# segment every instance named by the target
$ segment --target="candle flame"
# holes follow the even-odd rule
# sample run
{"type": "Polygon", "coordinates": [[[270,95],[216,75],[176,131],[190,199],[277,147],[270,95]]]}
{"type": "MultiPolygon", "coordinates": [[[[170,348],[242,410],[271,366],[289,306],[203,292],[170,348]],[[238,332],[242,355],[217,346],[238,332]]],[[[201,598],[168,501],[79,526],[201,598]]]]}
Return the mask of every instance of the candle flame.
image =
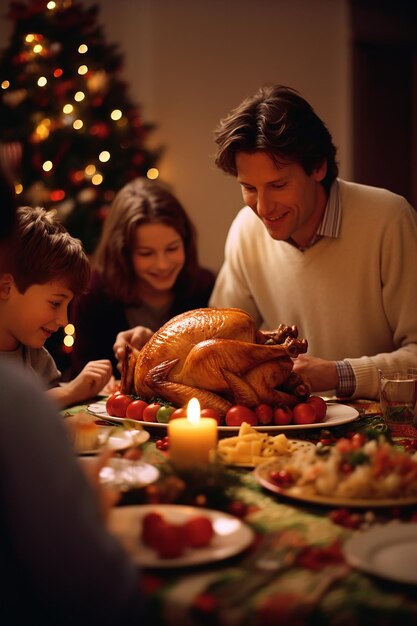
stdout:
{"type": "Polygon", "coordinates": [[[198,424],[200,420],[200,406],[199,402],[197,398],[191,398],[187,406],[187,420],[193,424],[198,424]]]}

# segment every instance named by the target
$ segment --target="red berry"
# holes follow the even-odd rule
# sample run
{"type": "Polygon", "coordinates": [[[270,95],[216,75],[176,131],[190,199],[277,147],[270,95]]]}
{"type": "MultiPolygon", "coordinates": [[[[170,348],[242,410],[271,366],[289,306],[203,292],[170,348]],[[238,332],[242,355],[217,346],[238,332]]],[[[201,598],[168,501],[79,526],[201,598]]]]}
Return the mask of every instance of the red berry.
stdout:
{"type": "Polygon", "coordinates": [[[271,471],[270,476],[271,480],[277,485],[284,488],[289,487],[293,484],[294,480],[291,474],[286,470],[280,470],[278,471],[271,471]]]}
{"type": "Polygon", "coordinates": [[[229,504],[227,509],[230,514],[235,516],[239,518],[243,518],[246,515],[247,511],[247,505],[244,503],[240,501],[234,501],[229,504]]]}

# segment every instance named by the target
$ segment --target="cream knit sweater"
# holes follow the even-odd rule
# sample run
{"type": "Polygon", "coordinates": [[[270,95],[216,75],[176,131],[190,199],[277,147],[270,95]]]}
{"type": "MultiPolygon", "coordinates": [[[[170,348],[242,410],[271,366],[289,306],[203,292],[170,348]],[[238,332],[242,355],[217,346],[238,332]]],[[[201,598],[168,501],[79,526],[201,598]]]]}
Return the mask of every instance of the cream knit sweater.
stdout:
{"type": "Polygon", "coordinates": [[[405,199],[386,190],[339,180],[342,214],[341,230],[337,239],[325,237],[304,252],[285,242],[272,240],[262,223],[249,207],[244,207],[235,218],[228,233],[225,249],[225,260],[218,276],[209,306],[239,307],[251,314],[261,328],[273,329],[281,323],[298,325],[299,336],[308,340],[308,354],[330,360],[347,359],[352,365],[356,380],[355,397],[377,398],[378,394],[378,367],[417,366],[417,215],[405,199]]]}

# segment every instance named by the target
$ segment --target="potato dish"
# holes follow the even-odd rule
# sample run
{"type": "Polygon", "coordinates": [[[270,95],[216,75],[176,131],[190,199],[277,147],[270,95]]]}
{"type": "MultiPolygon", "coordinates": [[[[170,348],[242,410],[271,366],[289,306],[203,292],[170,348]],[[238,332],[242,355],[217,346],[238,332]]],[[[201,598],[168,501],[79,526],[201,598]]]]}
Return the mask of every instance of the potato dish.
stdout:
{"type": "Polygon", "coordinates": [[[289,440],[283,433],[271,436],[264,432],[260,432],[244,421],[240,428],[237,436],[230,437],[222,439],[218,442],[218,455],[221,461],[227,464],[251,466],[255,466],[271,458],[284,455],[288,457],[299,451],[314,448],[314,444],[304,441],[289,440]]]}

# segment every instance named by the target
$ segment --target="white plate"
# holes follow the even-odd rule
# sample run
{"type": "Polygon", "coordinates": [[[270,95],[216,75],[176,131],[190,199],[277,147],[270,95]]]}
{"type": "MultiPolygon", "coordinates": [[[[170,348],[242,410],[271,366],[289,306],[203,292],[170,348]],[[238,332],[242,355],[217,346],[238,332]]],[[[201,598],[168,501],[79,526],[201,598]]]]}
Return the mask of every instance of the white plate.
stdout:
{"type": "Polygon", "coordinates": [[[171,568],[198,565],[222,560],[239,553],[245,549],[252,543],[254,536],[253,531],[237,517],[214,510],[180,505],[142,505],[113,508],[110,514],[108,525],[111,532],[118,537],[135,562],[143,567],[154,568],[171,568]],[[144,515],[152,511],[160,513],[167,520],[174,523],[181,523],[196,515],[203,515],[211,519],[215,534],[209,546],[202,548],[191,548],[185,551],[182,557],[161,559],[154,550],[143,544],[140,538],[142,521],[144,515]]]}
{"type": "MultiPolygon", "coordinates": [[[[263,432],[282,432],[286,431],[325,428],[341,425],[354,421],[359,416],[359,412],[355,409],[346,405],[335,403],[328,403],[325,421],[316,423],[299,425],[294,424],[283,426],[267,425],[255,426],[254,428],[263,432]]],[[[121,418],[110,416],[106,411],[105,402],[99,402],[88,406],[88,411],[107,420],[117,422],[125,422],[125,418],[121,418]]],[[[167,429],[167,424],[153,422],[138,421],[138,424],[151,428],[167,429]]],[[[218,431],[232,433],[239,431],[240,426],[218,426],[218,431]]]]}
{"type": "MultiPolygon", "coordinates": [[[[159,478],[160,472],[156,467],[148,463],[141,461],[134,461],[122,458],[113,457],[109,459],[107,465],[102,468],[99,475],[101,484],[125,491],[144,487],[154,482],[159,478]]],[[[91,456],[80,457],[80,461],[83,465],[96,462],[91,456]]]]}
{"type": "MultiPolygon", "coordinates": [[[[273,458],[257,466],[254,471],[255,478],[264,487],[270,491],[295,500],[306,503],[330,506],[334,508],[341,507],[372,508],[380,508],[417,505],[417,496],[410,496],[376,499],[352,498],[336,496],[319,495],[311,492],[311,489],[307,486],[294,486],[286,488],[278,485],[270,478],[271,471],[278,471],[284,469],[288,462],[284,456],[273,458]]],[[[302,463],[302,458],[300,455],[300,463],[302,463]]]]}
{"type": "Polygon", "coordinates": [[[144,430],[116,428],[112,428],[111,426],[99,426],[98,447],[90,450],[84,450],[77,453],[80,455],[97,455],[102,451],[105,446],[115,451],[120,451],[130,447],[140,445],[146,442],[150,437],[150,433],[144,430]]]}
{"type": "Polygon", "coordinates": [[[393,523],[386,526],[377,526],[354,536],[346,542],[343,549],[347,560],[350,565],[371,574],[403,583],[417,585],[417,523],[393,523]]]}

